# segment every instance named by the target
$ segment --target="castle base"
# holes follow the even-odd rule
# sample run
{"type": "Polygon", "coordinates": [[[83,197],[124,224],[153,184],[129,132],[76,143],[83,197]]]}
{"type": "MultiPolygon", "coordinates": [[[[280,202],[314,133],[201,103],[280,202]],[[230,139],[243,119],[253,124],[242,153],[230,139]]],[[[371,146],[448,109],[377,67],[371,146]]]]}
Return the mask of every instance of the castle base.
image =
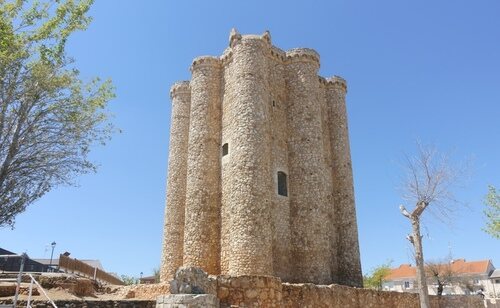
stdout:
{"type": "MultiPolygon", "coordinates": [[[[404,293],[358,288],[339,285],[317,285],[309,283],[298,284],[282,283],[279,278],[270,276],[230,276],[220,275],[216,276],[208,275],[198,268],[181,268],[177,271],[175,279],[170,282],[170,291],[172,295],[159,296],[157,302],[157,308],[184,307],[219,307],[223,308],[236,307],[271,307],[294,308],[304,307],[359,308],[366,307],[381,308],[392,307],[419,308],[418,294],[412,293],[404,293]],[[207,294],[180,294],[183,293],[201,293],[207,294]]],[[[431,308],[459,308],[464,307],[480,308],[484,307],[481,297],[473,295],[458,295],[454,296],[430,296],[431,308]]]]}

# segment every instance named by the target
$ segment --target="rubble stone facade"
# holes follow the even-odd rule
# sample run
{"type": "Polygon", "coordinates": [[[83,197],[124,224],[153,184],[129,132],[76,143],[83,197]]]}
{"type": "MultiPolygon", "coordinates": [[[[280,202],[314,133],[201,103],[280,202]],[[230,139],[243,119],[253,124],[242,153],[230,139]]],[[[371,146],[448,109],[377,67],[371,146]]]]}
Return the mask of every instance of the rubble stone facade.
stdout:
{"type": "Polygon", "coordinates": [[[220,57],[205,56],[194,59],[191,68],[192,80],[174,84],[171,89],[172,109],[166,208],[161,276],[162,281],[169,281],[180,266],[200,267],[208,273],[216,275],[266,275],[279,277],[282,281],[323,284],[334,283],[362,287],[362,281],[345,101],[347,89],[345,80],[339,77],[325,78],[318,76],[320,57],[316,51],[306,48],[293,49],[286,52],[272,45],[269,32],[259,35],[241,35],[234,30],[230,33],[229,46],[220,57]]]}

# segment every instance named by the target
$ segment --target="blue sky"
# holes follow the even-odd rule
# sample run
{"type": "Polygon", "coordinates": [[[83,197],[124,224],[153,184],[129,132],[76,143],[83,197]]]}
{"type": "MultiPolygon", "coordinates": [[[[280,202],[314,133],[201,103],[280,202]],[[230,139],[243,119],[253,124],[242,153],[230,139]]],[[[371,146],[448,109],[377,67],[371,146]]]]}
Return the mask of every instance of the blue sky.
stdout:
{"type": "Polygon", "coordinates": [[[147,276],[160,262],[171,104],[167,93],[173,81],[190,79],[189,67],[193,58],[202,55],[220,55],[227,46],[230,28],[236,27],[240,33],[260,33],[270,30],[274,44],[285,50],[297,47],[312,47],[321,54],[320,74],[324,76],[341,75],[349,82],[348,109],[362,264],[364,273],[391,258],[394,265],[411,262],[411,249],[405,237],[411,226],[399,213],[398,206],[402,201],[397,188],[401,171],[399,163],[405,153],[412,154],[415,150],[415,139],[434,144],[458,160],[473,157],[474,171],[467,185],[456,192],[470,207],[460,210],[451,227],[425,217],[424,233],[424,254],[427,259],[440,259],[452,252],[453,257],[471,260],[490,259],[500,268],[500,242],[483,233],[482,202],[488,184],[500,185],[500,1],[308,1],[141,1],[106,0],[96,2],[91,11],[94,21],[87,31],[78,33],[70,40],[68,52],[75,58],[83,78],[98,76],[112,78],[117,89],[117,97],[110,105],[116,125],[123,130],[106,147],[95,147],[91,157],[100,164],[98,173],[79,177],[79,187],[58,187],[18,216],[15,230],[0,229],[0,247],[17,252],[25,251],[32,257],[50,257],[49,243],[56,241],[55,254],[68,251],[77,259],[100,259],[107,271],[136,276],[142,271],[147,276]]]}

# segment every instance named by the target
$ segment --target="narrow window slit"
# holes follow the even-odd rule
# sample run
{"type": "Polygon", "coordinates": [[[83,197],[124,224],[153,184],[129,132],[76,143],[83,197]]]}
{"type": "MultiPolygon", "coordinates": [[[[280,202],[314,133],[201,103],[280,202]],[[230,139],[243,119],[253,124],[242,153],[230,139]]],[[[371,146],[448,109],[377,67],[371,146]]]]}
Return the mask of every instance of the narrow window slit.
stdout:
{"type": "Polygon", "coordinates": [[[226,156],[228,153],[228,143],[225,143],[222,147],[222,156],[226,156]]]}
{"type": "Polygon", "coordinates": [[[277,176],[278,174],[278,194],[282,196],[288,196],[287,183],[287,177],[286,173],[282,172],[283,171],[278,171],[277,176]]]}

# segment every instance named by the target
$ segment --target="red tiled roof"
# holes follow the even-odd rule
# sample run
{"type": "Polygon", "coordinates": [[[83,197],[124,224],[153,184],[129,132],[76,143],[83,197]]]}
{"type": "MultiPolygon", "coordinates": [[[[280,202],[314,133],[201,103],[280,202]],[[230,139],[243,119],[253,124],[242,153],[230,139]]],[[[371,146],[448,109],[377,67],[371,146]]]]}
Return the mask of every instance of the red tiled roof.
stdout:
{"type": "Polygon", "coordinates": [[[452,272],[456,273],[467,274],[486,273],[487,272],[490,261],[488,260],[474,261],[466,262],[465,259],[459,259],[452,261],[451,266],[451,268],[452,272]]]}
{"type": "Polygon", "coordinates": [[[416,277],[416,268],[414,267],[409,264],[402,264],[397,268],[392,268],[389,275],[385,277],[385,280],[394,280],[402,278],[411,278],[416,277]]]}
{"type": "MultiPolygon", "coordinates": [[[[464,274],[476,274],[487,273],[490,262],[489,260],[485,260],[475,261],[466,262],[465,259],[458,259],[451,262],[451,270],[453,273],[464,274]]],[[[403,264],[396,268],[391,269],[390,274],[385,277],[385,280],[396,280],[404,278],[416,278],[416,267],[412,266],[409,264],[403,264]]]]}

